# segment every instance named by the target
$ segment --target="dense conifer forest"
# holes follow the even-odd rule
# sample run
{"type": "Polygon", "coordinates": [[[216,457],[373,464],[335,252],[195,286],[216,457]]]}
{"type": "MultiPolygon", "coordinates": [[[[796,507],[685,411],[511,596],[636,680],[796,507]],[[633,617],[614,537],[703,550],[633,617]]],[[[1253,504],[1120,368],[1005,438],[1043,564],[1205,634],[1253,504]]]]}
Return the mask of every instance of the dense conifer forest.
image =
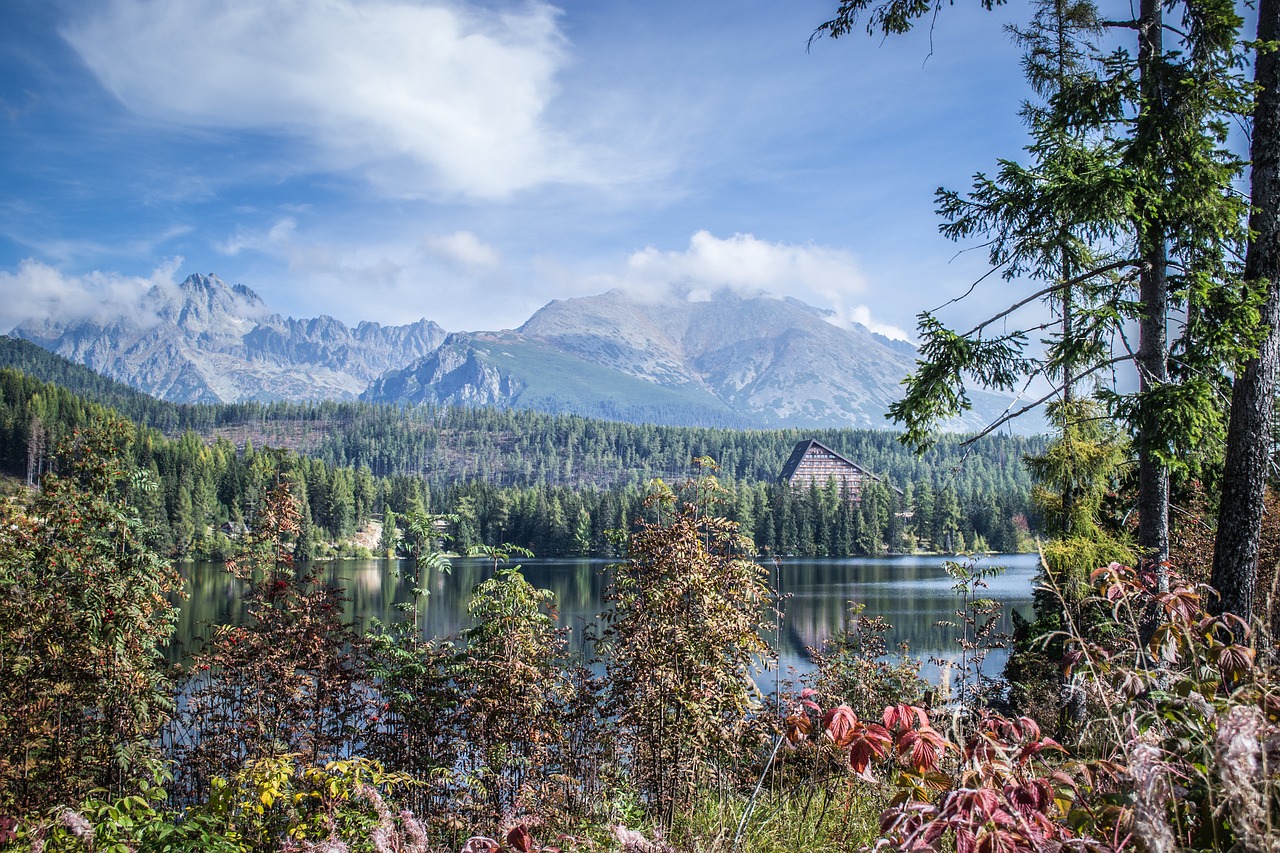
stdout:
{"type": "Polygon", "coordinates": [[[292,481],[303,507],[302,558],[385,551],[393,545],[391,533],[375,535],[369,527],[412,511],[454,514],[452,548],[511,542],[543,556],[615,554],[608,532],[646,515],[642,505],[650,480],[680,481],[698,456],[716,460],[729,497],[723,512],[740,523],[762,552],[811,556],[862,554],[915,550],[1013,550],[1023,545],[1034,518],[1029,508],[1030,480],[1021,460],[1041,443],[1011,436],[991,436],[969,450],[951,436],[921,457],[908,452],[887,430],[743,431],[639,425],[525,411],[421,407],[405,409],[361,404],[175,406],[138,394],[21,342],[6,341],[6,360],[53,381],[45,382],[12,367],[0,371],[0,463],[5,474],[35,485],[57,440],[83,424],[102,406],[112,407],[135,423],[134,462],[160,486],[146,498],[145,519],[156,531],[158,550],[175,557],[217,558],[228,553],[231,538],[254,513],[262,474],[269,469],[292,481]],[[883,484],[868,488],[859,506],[843,501],[834,486],[796,491],[778,484],[778,473],[796,441],[815,437],[883,477],[883,484]],[[362,531],[364,546],[351,544],[362,531]]]}

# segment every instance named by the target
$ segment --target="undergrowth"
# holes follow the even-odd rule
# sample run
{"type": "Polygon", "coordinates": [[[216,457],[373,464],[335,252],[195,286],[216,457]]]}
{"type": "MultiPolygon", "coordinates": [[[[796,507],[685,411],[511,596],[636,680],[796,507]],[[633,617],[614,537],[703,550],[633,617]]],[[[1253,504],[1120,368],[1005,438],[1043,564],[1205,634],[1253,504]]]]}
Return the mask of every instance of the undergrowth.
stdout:
{"type": "Polygon", "coordinates": [[[931,688],[910,656],[888,653],[885,622],[854,612],[845,632],[814,654],[818,672],[808,684],[773,698],[758,694],[751,673],[770,658],[760,630],[771,621],[773,595],[735,526],[714,514],[719,485],[707,471],[683,493],[656,488],[657,519],[621,534],[628,558],[617,568],[605,630],[577,657],[555,620],[554,601],[507,562],[519,551],[492,548],[493,574],[472,592],[474,627],[458,638],[428,641],[409,625],[384,628],[362,641],[337,619],[341,594],[291,565],[298,515],[285,483],[269,484],[231,571],[251,584],[247,622],[215,633],[176,694],[163,676],[156,644],[172,615],[157,603],[166,574],[127,589],[151,563],[122,494],[146,487],[115,466],[95,467],[91,441],[67,450],[87,466],[32,501],[4,504],[12,535],[0,544],[0,570],[25,609],[5,616],[0,648],[0,851],[461,851],[465,853],[899,850],[911,853],[1089,853],[1280,850],[1280,703],[1271,638],[1238,620],[1206,613],[1207,590],[1168,566],[1136,568],[1116,559],[1087,573],[1047,571],[1037,601],[1059,615],[1018,640],[1023,668],[1039,667],[1039,694],[1057,718],[1041,721],[982,669],[982,657],[997,644],[996,605],[985,596],[986,571],[971,564],[949,564],[959,596],[953,681],[931,688]],[[66,553],[47,544],[59,535],[89,559],[109,596],[65,581],[66,553]],[[136,625],[113,617],[121,606],[147,618],[136,625]]]}

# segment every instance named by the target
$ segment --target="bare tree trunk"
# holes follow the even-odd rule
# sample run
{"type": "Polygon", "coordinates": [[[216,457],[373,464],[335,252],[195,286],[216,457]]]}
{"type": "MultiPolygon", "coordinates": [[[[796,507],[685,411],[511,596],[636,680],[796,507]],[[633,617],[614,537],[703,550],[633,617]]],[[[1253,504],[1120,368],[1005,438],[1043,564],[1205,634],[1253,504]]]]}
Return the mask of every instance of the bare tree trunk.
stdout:
{"type": "MultiPolygon", "coordinates": [[[[1252,173],[1250,228],[1252,233],[1246,256],[1245,280],[1268,291],[1261,318],[1266,333],[1257,356],[1249,361],[1234,383],[1212,581],[1220,594],[1216,611],[1233,613],[1248,621],[1253,615],[1266,476],[1271,454],[1271,438],[1278,363],[1280,359],[1280,52],[1258,51],[1254,76],[1259,89],[1255,106],[1251,147],[1252,173]]],[[[1280,0],[1259,0],[1258,40],[1268,42],[1280,39],[1280,0]]]]}
{"type": "MultiPolygon", "coordinates": [[[[1137,361],[1140,374],[1140,395],[1151,391],[1168,382],[1168,335],[1166,323],[1168,314],[1167,257],[1164,228],[1152,211],[1139,211],[1138,244],[1143,263],[1139,281],[1139,298],[1143,305],[1137,361]]],[[[1150,436],[1151,404],[1144,399],[1140,404],[1138,445],[1139,463],[1139,545],[1157,565],[1167,560],[1169,545],[1168,515],[1169,480],[1167,467],[1158,459],[1150,436]]],[[[1162,59],[1162,5],[1160,0],[1140,0],[1138,65],[1140,74],[1141,108],[1137,129],[1138,143],[1145,168],[1154,162],[1165,168],[1159,155],[1158,123],[1164,111],[1161,81],[1158,66],[1162,59]]]]}
{"type": "Polygon", "coordinates": [[[27,451],[27,467],[26,486],[31,487],[38,487],[41,481],[44,466],[46,449],[46,431],[42,420],[38,417],[33,417],[30,426],[27,451]]]}

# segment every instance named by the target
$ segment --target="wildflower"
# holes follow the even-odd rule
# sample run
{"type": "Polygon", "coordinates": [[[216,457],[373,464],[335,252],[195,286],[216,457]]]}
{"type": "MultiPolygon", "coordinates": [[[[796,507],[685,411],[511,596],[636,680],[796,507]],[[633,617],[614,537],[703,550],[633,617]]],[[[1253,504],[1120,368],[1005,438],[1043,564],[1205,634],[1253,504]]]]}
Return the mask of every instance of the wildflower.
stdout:
{"type": "Polygon", "coordinates": [[[672,853],[674,849],[661,840],[651,841],[638,831],[631,830],[621,825],[613,827],[614,834],[621,846],[623,853],[672,853]]]}
{"type": "Polygon", "coordinates": [[[1168,767],[1157,747],[1151,744],[1141,743],[1133,750],[1130,769],[1135,784],[1134,831],[1145,843],[1146,848],[1153,853],[1174,853],[1177,847],[1167,816],[1167,804],[1172,800],[1172,792],[1168,777],[1168,767]]]}
{"type": "Polygon", "coordinates": [[[1262,741],[1264,726],[1261,712],[1255,707],[1237,705],[1230,708],[1221,718],[1215,749],[1218,768],[1232,819],[1232,825],[1243,850],[1249,853],[1277,850],[1277,839],[1272,837],[1268,817],[1268,801],[1262,755],[1262,741]]]}
{"type": "Polygon", "coordinates": [[[95,835],[94,828],[85,817],[70,809],[63,809],[58,816],[58,822],[84,844],[86,848],[92,849],[95,835]]]}
{"type": "Polygon", "coordinates": [[[496,853],[500,849],[500,845],[495,839],[484,836],[473,836],[468,838],[464,845],[461,849],[460,853],[496,853]]]}

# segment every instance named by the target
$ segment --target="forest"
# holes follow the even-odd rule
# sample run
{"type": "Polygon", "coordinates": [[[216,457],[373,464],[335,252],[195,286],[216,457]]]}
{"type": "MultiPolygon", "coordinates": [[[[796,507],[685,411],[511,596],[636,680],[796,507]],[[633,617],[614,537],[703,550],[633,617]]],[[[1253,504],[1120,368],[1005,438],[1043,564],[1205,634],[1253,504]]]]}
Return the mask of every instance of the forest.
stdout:
{"type": "MultiPolygon", "coordinates": [[[[350,544],[358,531],[413,512],[455,516],[450,546],[461,554],[473,546],[512,543],[543,556],[614,556],[617,552],[609,534],[644,516],[648,483],[656,478],[678,483],[690,474],[693,458],[714,459],[731,496],[725,511],[765,553],[832,556],[939,549],[1012,551],[1025,547],[1035,515],[1030,503],[1031,480],[1021,460],[1043,443],[1004,435],[968,453],[952,438],[925,456],[913,456],[885,431],[741,431],[644,426],[522,411],[426,409],[320,404],[313,406],[186,406],[188,424],[170,435],[136,424],[131,461],[158,485],[141,509],[160,552],[175,558],[219,559],[230,553],[230,535],[253,517],[265,472],[288,478],[301,505],[303,534],[299,559],[395,550],[393,530],[361,547],[350,544]],[[894,487],[878,484],[853,506],[833,487],[796,491],[776,481],[795,441],[816,435],[877,471],[894,487]],[[289,434],[295,449],[257,444],[289,434]],[[378,475],[368,462],[405,459],[404,466],[386,465],[378,475]],[[193,431],[198,422],[209,427],[205,436],[193,431]]],[[[88,422],[101,406],[58,385],[43,383],[11,367],[0,370],[0,473],[36,484],[57,441],[88,422]]],[[[127,412],[154,414],[155,400],[122,405],[123,396],[102,396],[127,412]]]]}

